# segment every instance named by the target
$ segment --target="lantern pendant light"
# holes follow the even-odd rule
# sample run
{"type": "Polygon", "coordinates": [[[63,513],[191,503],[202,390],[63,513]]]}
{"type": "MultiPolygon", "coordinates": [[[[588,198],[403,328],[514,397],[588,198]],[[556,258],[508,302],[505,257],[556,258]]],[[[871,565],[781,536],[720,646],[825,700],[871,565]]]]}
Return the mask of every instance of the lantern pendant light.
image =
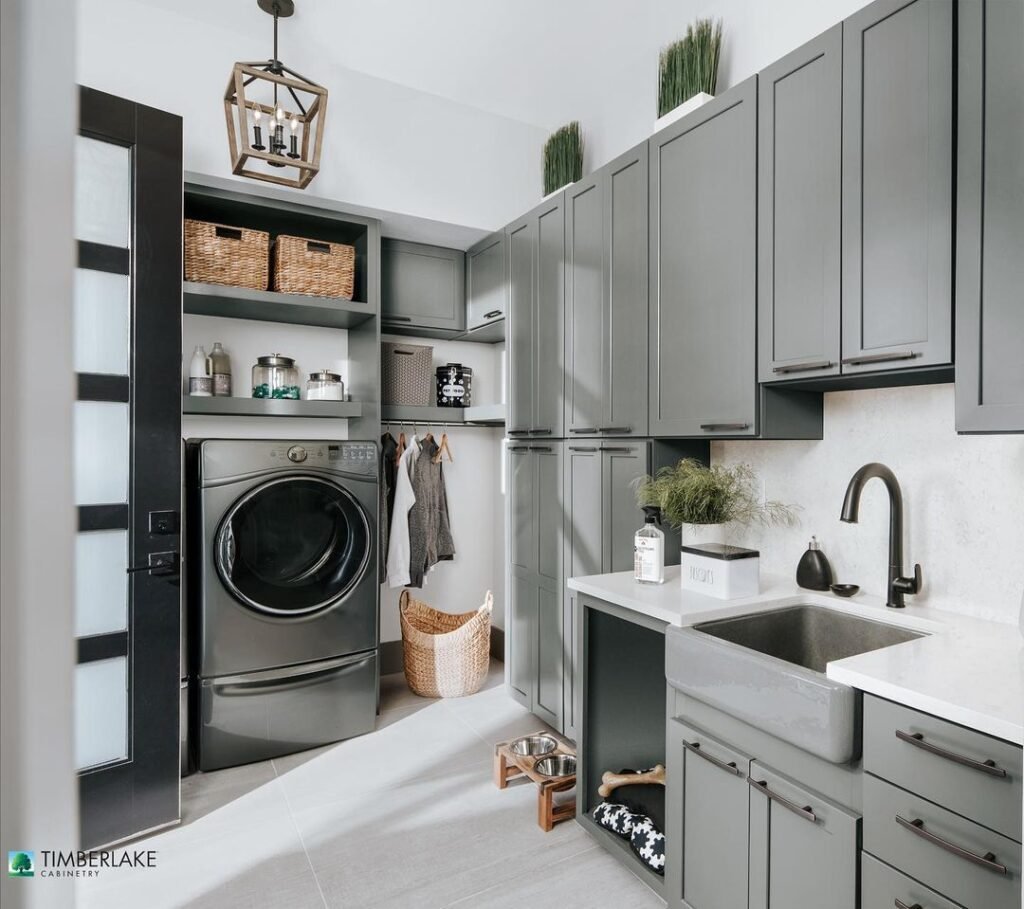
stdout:
{"type": "Polygon", "coordinates": [[[304,189],[319,172],[328,93],[326,89],[284,65],[278,57],[278,20],[294,15],[294,0],[256,0],[260,9],[274,17],[273,56],[269,61],[236,62],[223,99],[233,174],[281,185],[304,189]]]}

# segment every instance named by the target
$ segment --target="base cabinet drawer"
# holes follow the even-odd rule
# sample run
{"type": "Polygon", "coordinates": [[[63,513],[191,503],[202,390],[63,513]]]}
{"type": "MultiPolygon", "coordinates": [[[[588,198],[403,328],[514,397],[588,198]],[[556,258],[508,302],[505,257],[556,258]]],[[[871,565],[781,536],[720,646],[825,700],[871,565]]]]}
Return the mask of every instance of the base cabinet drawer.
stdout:
{"type": "Polygon", "coordinates": [[[1017,841],[1021,841],[1022,767],[1022,749],[1015,745],[883,699],[866,695],[864,702],[864,769],[1017,841]]]}
{"type": "Polygon", "coordinates": [[[923,885],[870,855],[862,854],[861,886],[862,897],[861,901],[862,909],[895,909],[899,907],[923,909],[962,909],[959,905],[945,898],[923,885]]]}
{"type": "Polygon", "coordinates": [[[1021,905],[1021,844],[866,773],[864,779],[864,849],[968,909],[1018,909],[1021,905]]]}

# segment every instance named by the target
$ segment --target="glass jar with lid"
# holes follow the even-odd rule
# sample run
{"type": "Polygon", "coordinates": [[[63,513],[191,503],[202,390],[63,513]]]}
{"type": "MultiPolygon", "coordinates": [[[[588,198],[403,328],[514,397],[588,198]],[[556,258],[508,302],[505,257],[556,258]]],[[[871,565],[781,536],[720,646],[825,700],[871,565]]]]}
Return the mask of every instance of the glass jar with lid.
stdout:
{"type": "Polygon", "coordinates": [[[306,400],[344,401],[344,384],[339,374],[326,370],[310,373],[306,388],[306,400]]]}
{"type": "Polygon", "coordinates": [[[294,359],[277,354],[259,357],[252,369],[252,397],[257,398],[290,399],[296,400],[300,398],[299,375],[294,359]]]}

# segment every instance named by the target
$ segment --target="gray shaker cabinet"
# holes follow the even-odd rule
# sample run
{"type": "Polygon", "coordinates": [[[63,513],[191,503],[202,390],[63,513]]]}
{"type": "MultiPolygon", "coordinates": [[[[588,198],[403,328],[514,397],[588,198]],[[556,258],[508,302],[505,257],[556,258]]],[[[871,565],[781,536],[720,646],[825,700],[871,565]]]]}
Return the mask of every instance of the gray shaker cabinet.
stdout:
{"type": "Polygon", "coordinates": [[[531,444],[515,443],[509,446],[509,488],[510,612],[509,633],[506,639],[509,686],[514,698],[555,728],[561,728],[563,703],[562,518],[562,456],[560,443],[539,441],[531,444]]]}
{"type": "Polygon", "coordinates": [[[953,0],[878,0],[847,19],[843,25],[843,63],[842,364],[843,374],[952,364],[953,63],[953,0]]]}
{"type": "Polygon", "coordinates": [[[566,429],[570,435],[645,435],[647,431],[647,381],[643,364],[647,361],[648,261],[648,218],[647,143],[643,144],[602,167],[598,172],[566,189],[566,333],[566,429]]]}
{"type": "Polygon", "coordinates": [[[422,328],[434,333],[438,330],[455,334],[465,329],[465,291],[464,284],[465,254],[459,250],[384,238],[381,242],[381,315],[384,331],[391,329],[406,331],[411,328],[422,328]]]}
{"type": "Polygon", "coordinates": [[[957,214],[956,427],[959,432],[1024,432],[1024,217],[1024,3],[978,0],[959,5],[959,81],[957,214]]]}
{"type": "Polygon", "coordinates": [[[759,145],[758,211],[759,379],[763,382],[840,374],[841,256],[842,27],[840,23],[762,71],[758,79],[759,145]]]}
{"type": "Polygon", "coordinates": [[[658,436],[755,436],[759,430],[756,364],[756,225],[757,77],[751,77],[650,138],[650,434],[658,436]]]}
{"type": "Polygon", "coordinates": [[[826,906],[830,909],[858,909],[858,844],[860,820],[858,816],[754,761],[750,769],[749,909],[792,909],[796,907],[826,906]]]}
{"type": "Polygon", "coordinates": [[[488,236],[467,250],[465,259],[466,327],[470,331],[504,318],[508,309],[507,246],[507,236],[503,230],[488,236]]]}
{"type": "Polygon", "coordinates": [[[561,194],[542,204],[507,228],[509,247],[509,410],[508,435],[559,438],[563,435],[563,351],[564,291],[563,266],[565,240],[563,198],[561,194]]]}

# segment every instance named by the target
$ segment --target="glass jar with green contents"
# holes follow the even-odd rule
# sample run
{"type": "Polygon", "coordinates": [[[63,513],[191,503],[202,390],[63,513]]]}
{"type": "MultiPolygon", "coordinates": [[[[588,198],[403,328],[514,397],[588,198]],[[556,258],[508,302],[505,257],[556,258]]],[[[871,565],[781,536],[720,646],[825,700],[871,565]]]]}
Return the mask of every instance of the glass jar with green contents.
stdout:
{"type": "Polygon", "coordinates": [[[294,359],[275,353],[271,355],[258,357],[257,362],[252,369],[252,398],[289,399],[296,400],[300,398],[299,375],[294,359]]]}

